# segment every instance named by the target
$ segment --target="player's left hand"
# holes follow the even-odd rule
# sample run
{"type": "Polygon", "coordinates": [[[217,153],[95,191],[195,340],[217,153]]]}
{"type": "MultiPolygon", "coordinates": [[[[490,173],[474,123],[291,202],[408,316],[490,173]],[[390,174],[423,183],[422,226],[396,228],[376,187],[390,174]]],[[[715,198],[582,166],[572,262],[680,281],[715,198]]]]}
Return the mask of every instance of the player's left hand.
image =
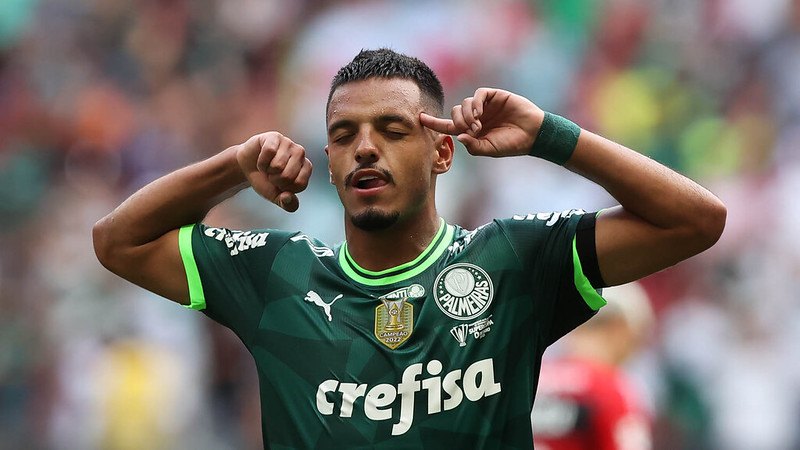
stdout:
{"type": "Polygon", "coordinates": [[[491,88],[478,88],[472,97],[465,98],[461,104],[452,107],[450,119],[437,118],[425,113],[420,113],[420,120],[423,126],[438,132],[453,135],[461,142],[472,155],[499,157],[512,156],[528,154],[544,118],[544,111],[526,98],[508,91],[491,88]]]}

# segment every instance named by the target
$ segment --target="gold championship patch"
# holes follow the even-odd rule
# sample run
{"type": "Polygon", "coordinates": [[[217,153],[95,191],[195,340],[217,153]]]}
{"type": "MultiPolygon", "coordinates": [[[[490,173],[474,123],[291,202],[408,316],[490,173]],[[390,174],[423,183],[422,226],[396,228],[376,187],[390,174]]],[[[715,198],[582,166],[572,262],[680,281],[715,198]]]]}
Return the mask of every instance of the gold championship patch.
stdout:
{"type": "Polygon", "coordinates": [[[425,289],[417,283],[394,291],[379,298],[382,302],[375,310],[374,334],[379,341],[391,349],[395,349],[408,340],[413,332],[414,320],[413,305],[408,301],[425,296],[425,289]]]}

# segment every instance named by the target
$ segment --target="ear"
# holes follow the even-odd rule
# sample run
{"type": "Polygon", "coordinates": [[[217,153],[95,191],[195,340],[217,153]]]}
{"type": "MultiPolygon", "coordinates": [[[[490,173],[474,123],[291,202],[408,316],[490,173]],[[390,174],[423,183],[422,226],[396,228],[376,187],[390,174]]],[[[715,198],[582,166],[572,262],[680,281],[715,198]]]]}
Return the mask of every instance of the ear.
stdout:
{"type": "Polygon", "coordinates": [[[329,160],[328,166],[329,172],[329,180],[330,184],[334,185],[333,179],[332,170],[330,166],[330,158],[328,146],[326,145],[324,148],[325,154],[328,156],[329,160]]]}
{"type": "Polygon", "coordinates": [[[454,156],[454,142],[452,136],[445,134],[438,134],[435,139],[436,156],[433,165],[433,172],[437,174],[442,174],[450,170],[454,156]]]}

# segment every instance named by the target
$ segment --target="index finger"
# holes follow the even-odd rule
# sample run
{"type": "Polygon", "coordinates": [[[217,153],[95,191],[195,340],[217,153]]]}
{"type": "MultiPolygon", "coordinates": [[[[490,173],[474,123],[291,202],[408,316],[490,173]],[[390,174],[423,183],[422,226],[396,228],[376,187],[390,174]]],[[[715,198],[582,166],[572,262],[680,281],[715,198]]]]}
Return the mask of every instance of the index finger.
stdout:
{"type": "Polygon", "coordinates": [[[444,119],[435,117],[422,112],[421,112],[419,117],[422,125],[434,131],[451,135],[458,134],[458,132],[455,125],[451,119],[444,119]]]}

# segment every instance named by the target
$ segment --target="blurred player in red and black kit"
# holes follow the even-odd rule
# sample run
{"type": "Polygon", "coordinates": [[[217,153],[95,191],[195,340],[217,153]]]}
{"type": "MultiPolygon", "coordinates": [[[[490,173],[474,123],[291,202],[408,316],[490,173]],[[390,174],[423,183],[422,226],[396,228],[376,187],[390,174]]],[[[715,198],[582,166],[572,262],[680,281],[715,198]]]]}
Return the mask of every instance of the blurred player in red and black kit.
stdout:
{"type": "Polygon", "coordinates": [[[639,390],[627,376],[621,367],[643,344],[653,319],[648,297],[637,283],[604,289],[603,295],[608,303],[597,315],[565,337],[563,353],[542,363],[539,388],[532,414],[535,449],[540,450],[646,450],[651,448],[651,419],[643,404],[639,390]]]}

